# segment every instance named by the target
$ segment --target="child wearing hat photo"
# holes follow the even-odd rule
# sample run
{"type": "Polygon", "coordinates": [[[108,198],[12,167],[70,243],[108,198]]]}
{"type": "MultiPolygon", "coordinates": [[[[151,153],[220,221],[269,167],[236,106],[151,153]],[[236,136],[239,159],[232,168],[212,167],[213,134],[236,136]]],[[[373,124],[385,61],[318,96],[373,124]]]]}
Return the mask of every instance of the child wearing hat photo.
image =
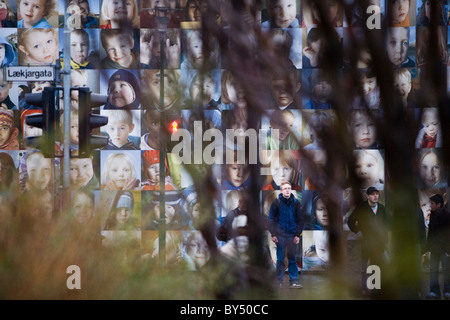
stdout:
{"type": "MultiPolygon", "coordinates": [[[[142,159],[142,166],[143,174],[146,179],[142,183],[142,190],[151,190],[151,191],[160,189],[160,152],[157,150],[148,150],[143,152],[142,159]]],[[[165,182],[165,190],[169,190],[173,191],[177,189],[171,178],[170,173],[169,167],[167,165],[167,161],[166,159],[165,182]]]]}
{"type": "MultiPolygon", "coordinates": [[[[166,191],[164,197],[165,210],[164,211],[165,223],[168,230],[174,230],[181,229],[184,225],[182,217],[182,207],[180,194],[176,191],[166,191]]],[[[153,230],[158,229],[160,218],[160,214],[161,196],[160,192],[157,191],[153,192],[142,192],[143,203],[148,203],[142,213],[143,225],[147,229],[153,230]]]]}
{"type": "Polygon", "coordinates": [[[135,203],[134,194],[129,191],[118,191],[116,194],[110,210],[109,215],[105,223],[104,230],[128,230],[133,229],[136,225],[136,215],[134,211],[135,209],[135,203]]]}
{"type": "Polygon", "coordinates": [[[18,139],[19,129],[14,126],[14,116],[13,111],[0,109],[0,149],[5,150],[19,150],[19,144],[18,139]]]}
{"type": "Polygon", "coordinates": [[[0,36],[0,60],[1,66],[2,68],[7,66],[14,65],[14,63],[17,59],[17,54],[15,50],[11,44],[7,40],[7,39],[2,36],[0,36]]]}
{"type": "Polygon", "coordinates": [[[140,109],[140,86],[137,78],[134,74],[127,70],[122,69],[116,71],[109,79],[107,93],[108,97],[107,102],[103,108],[104,110],[111,109],[140,109]]]}

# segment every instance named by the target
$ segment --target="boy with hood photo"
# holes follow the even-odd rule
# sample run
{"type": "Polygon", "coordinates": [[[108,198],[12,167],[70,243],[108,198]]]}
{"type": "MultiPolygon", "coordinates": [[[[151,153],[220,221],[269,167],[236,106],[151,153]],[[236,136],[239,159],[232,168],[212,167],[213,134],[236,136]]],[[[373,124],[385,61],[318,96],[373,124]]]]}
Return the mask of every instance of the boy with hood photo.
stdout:
{"type": "Polygon", "coordinates": [[[10,65],[13,65],[17,57],[17,56],[16,52],[11,44],[2,36],[0,36],[0,54],[1,68],[3,68],[10,65]]]}

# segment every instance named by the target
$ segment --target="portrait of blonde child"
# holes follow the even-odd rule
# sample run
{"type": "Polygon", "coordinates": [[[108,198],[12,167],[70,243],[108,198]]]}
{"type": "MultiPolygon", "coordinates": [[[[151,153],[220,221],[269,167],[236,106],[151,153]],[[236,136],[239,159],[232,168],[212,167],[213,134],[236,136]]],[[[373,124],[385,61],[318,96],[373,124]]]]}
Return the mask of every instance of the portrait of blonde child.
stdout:
{"type": "Polygon", "coordinates": [[[56,5],[54,0],[18,0],[18,14],[21,18],[17,23],[17,28],[51,28],[55,27],[50,24],[49,21],[52,16],[56,14],[55,7],[56,5]]]}
{"type": "Polygon", "coordinates": [[[135,127],[133,116],[133,112],[130,110],[102,110],[101,114],[108,117],[108,123],[103,127],[102,131],[105,131],[109,137],[107,146],[104,147],[103,150],[137,150],[140,149],[136,146],[135,141],[130,140],[131,133],[132,133],[135,127]]]}
{"type": "Polygon", "coordinates": [[[139,10],[137,0],[103,0],[102,2],[100,14],[100,29],[122,29],[127,28],[140,29],[139,14],[139,10]]]}
{"type": "Polygon", "coordinates": [[[396,94],[404,108],[414,108],[414,102],[411,98],[412,94],[410,95],[412,88],[412,77],[411,73],[408,69],[404,68],[399,68],[394,71],[394,85],[396,94]]]}
{"type": "Polygon", "coordinates": [[[0,109],[0,150],[19,150],[19,139],[18,141],[19,130],[14,124],[14,114],[12,110],[8,110],[0,109]]]}
{"type": "Polygon", "coordinates": [[[207,48],[204,45],[202,33],[200,30],[192,29],[183,30],[181,43],[183,44],[182,50],[185,57],[183,61],[180,66],[181,69],[196,69],[200,68],[205,65],[210,67],[214,67],[218,57],[217,46],[217,42],[212,38],[205,41],[209,42],[207,48]],[[205,51],[207,49],[210,51],[205,51]]]}
{"type": "Polygon", "coordinates": [[[128,153],[122,152],[102,153],[106,151],[102,151],[101,157],[105,156],[106,158],[103,165],[100,190],[136,190],[139,186],[139,180],[137,179],[137,173],[134,158],[128,153]]]}
{"type": "Polygon", "coordinates": [[[440,188],[447,187],[446,174],[446,169],[444,166],[442,153],[440,149],[431,148],[425,149],[419,149],[418,156],[418,163],[419,179],[418,186],[421,188],[440,188]]]}
{"type": "Polygon", "coordinates": [[[384,190],[384,179],[385,175],[384,170],[384,159],[380,151],[375,149],[362,149],[360,150],[354,150],[355,164],[355,168],[354,168],[356,175],[359,180],[360,184],[360,189],[366,189],[371,186],[375,187],[379,190],[384,190]]]}
{"type": "Polygon", "coordinates": [[[415,144],[415,148],[438,148],[442,147],[442,136],[441,123],[439,115],[439,109],[435,108],[424,108],[421,117],[422,127],[419,131],[415,144]]]}
{"type": "Polygon", "coordinates": [[[49,28],[47,29],[34,29],[18,29],[18,44],[19,54],[18,59],[19,65],[42,65],[44,64],[49,65],[56,64],[58,57],[59,59],[58,35],[57,30],[49,28]]]}

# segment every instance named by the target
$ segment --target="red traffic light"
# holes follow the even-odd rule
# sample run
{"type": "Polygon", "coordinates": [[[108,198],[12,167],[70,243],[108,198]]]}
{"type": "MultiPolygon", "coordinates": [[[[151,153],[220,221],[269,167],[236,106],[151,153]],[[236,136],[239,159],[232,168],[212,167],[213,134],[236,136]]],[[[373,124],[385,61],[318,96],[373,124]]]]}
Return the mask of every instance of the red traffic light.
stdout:
{"type": "Polygon", "coordinates": [[[176,132],[178,129],[178,121],[174,120],[175,121],[170,122],[169,127],[169,131],[172,132],[176,132]]]}

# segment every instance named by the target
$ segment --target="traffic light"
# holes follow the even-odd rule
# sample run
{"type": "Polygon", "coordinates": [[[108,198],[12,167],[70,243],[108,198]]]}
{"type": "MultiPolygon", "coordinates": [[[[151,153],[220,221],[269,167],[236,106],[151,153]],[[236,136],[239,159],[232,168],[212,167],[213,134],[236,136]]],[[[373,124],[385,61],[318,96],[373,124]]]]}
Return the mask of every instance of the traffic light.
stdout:
{"type": "Polygon", "coordinates": [[[181,115],[180,115],[176,113],[169,114],[165,113],[162,119],[165,118],[165,124],[163,135],[164,133],[164,144],[165,145],[161,144],[161,149],[165,147],[165,151],[169,153],[171,153],[174,146],[178,144],[180,142],[178,141],[172,141],[171,138],[172,134],[178,131],[182,126],[182,122],[181,115]]]}
{"type": "Polygon", "coordinates": [[[25,143],[27,147],[35,148],[40,150],[46,158],[51,158],[55,157],[55,144],[56,134],[59,127],[59,103],[55,99],[59,99],[55,93],[58,91],[56,87],[45,87],[43,92],[35,93],[29,93],[25,95],[25,101],[30,104],[42,108],[42,114],[37,114],[27,115],[25,119],[27,125],[37,127],[42,129],[42,136],[35,136],[25,137],[25,143]]]}
{"type": "Polygon", "coordinates": [[[93,129],[106,125],[108,122],[108,117],[92,113],[93,108],[97,108],[100,106],[105,104],[107,100],[107,96],[98,94],[94,94],[86,87],[71,89],[79,91],[79,110],[78,114],[79,118],[79,146],[78,155],[73,155],[74,157],[85,158],[89,157],[92,149],[100,148],[107,145],[109,137],[101,135],[93,135],[92,133],[93,129]]]}

